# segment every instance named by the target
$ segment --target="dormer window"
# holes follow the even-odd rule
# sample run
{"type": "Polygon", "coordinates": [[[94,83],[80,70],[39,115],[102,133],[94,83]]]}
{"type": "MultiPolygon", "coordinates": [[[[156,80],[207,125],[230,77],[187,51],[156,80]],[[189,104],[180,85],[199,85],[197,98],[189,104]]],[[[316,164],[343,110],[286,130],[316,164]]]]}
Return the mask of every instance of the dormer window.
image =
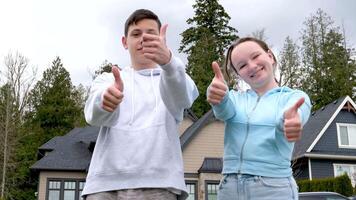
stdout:
{"type": "Polygon", "coordinates": [[[338,144],[340,148],[356,148],[356,124],[337,123],[337,124],[338,144]]]}

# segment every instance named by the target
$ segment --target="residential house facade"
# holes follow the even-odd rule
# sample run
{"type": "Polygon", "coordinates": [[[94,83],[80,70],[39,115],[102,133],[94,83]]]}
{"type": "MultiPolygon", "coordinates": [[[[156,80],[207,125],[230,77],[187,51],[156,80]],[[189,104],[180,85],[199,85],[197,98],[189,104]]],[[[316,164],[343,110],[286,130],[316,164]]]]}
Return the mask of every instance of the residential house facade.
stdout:
{"type": "MultiPolygon", "coordinates": [[[[39,155],[39,160],[30,169],[39,176],[37,199],[42,200],[81,200],[80,196],[85,183],[85,179],[90,163],[91,156],[94,148],[96,139],[99,131],[98,127],[87,126],[83,128],[76,128],[72,130],[66,135],[53,138],[38,149],[39,155]]],[[[203,200],[216,199],[218,185],[221,178],[223,147],[223,136],[224,124],[214,118],[211,110],[199,119],[190,110],[186,110],[184,119],[180,126],[180,137],[184,163],[186,185],[189,193],[189,200],[203,200]]]]}
{"type": "Polygon", "coordinates": [[[337,99],[331,103],[312,113],[309,120],[303,129],[302,139],[295,144],[292,166],[293,166],[294,176],[297,180],[306,179],[312,180],[320,178],[335,177],[347,173],[349,176],[354,187],[355,186],[356,180],[356,106],[354,101],[348,96],[337,99]]]}

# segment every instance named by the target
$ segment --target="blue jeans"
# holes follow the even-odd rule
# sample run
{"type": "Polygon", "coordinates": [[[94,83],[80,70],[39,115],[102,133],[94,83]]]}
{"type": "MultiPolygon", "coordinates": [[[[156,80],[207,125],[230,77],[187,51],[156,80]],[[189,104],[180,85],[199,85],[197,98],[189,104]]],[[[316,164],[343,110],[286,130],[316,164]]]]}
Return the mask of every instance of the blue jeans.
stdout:
{"type": "Polygon", "coordinates": [[[220,183],[218,193],[218,200],[298,200],[298,188],[296,183],[293,177],[279,178],[266,177],[258,176],[243,174],[225,174],[220,183]]]}

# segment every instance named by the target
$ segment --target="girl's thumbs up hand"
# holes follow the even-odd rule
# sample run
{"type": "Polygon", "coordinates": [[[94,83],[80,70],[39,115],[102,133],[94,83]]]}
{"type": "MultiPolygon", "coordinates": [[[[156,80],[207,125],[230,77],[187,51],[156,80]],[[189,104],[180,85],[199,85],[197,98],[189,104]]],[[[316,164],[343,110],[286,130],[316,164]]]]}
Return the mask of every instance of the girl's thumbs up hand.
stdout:
{"type": "Polygon", "coordinates": [[[208,88],[207,95],[207,100],[210,104],[215,105],[219,104],[222,100],[224,97],[226,93],[228,88],[225,82],[223,75],[217,62],[213,62],[212,64],[212,68],[215,74],[213,79],[211,83],[208,88]]]}

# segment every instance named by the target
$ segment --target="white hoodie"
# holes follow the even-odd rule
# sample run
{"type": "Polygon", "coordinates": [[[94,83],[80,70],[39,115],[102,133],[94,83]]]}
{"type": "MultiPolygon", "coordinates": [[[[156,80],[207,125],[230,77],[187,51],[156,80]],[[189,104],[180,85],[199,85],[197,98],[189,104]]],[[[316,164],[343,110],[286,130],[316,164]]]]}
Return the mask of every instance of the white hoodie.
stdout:
{"type": "Polygon", "coordinates": [[[178,124],[182,121],[184,109],[190,107],[198,95],[198,91],[193,81],[185,72],[184,64],[178,59],[172,56],[171,62],[158,68],[136,71],[132,68],[125,68],[119,73],[124,84],[124,99],[113,113],[102,110],[102,95],[109,86],[114,83],[114,76],[110,73],[104,73],[95,79],[91,88],[89,97],[86,103],[84,111],[87,122],[92,125],[101,127],[96,143],[84,189],[82,193],[84,195],[106,191],[137,188],[166,188],[181,194],[179,199],[185,199],[187,195],[186,190],[181,149],[178,131],[178,124]]]}

